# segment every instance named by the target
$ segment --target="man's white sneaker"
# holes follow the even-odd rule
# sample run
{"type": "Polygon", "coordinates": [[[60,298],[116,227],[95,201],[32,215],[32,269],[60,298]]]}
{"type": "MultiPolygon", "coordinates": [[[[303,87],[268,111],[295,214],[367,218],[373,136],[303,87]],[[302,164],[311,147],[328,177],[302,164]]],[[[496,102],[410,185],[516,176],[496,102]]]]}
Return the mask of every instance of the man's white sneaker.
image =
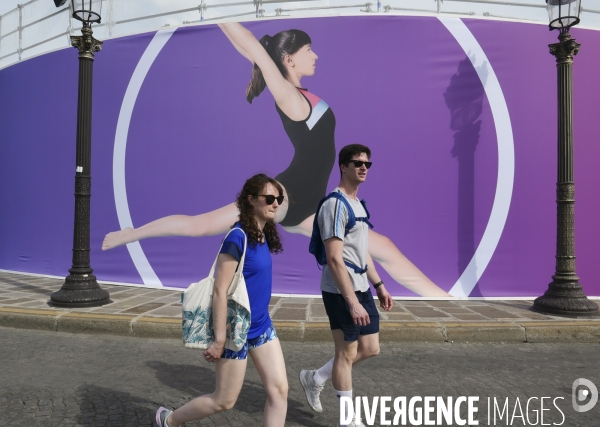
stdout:
{"type": "Polygon", "coordinates": [[[320,400],[320,394],[324,387],[324,385],[319,385],[315,384],[314,379],[315,370],[301,370],[299,377],[302,386],[305,392],[307,400],[311,408],[316,412],[320,413],[323,411],[320,400]]]}
{"type": "Polygon", "coordinates": [[[340,427],[366,427],[362,422],[360,419],[355,419],[351,421],[350,424],[343,425],[343,426],[338,422],[337,426],[340,427]]]}

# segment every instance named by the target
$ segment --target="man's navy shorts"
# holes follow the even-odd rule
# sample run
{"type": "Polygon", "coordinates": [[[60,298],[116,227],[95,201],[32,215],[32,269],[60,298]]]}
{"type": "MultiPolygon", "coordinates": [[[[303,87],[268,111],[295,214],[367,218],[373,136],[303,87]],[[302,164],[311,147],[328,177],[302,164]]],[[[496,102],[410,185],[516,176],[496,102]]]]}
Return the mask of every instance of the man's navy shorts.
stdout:
{"type": "Polygon", "coordinates": [[[350,313],[349,306],[343,295],[322,291],[323,301],[330,323],[331,330],[340,329],[343,331],[345,341],[356,341],[359,335],[367,335],[379,332],[379,314],[375,305],[370,289],[365,292],[355,292],[358,300],[368,313],[370,318],[370,323],[365,326],[356,325],[354,322],[350,313]]]}

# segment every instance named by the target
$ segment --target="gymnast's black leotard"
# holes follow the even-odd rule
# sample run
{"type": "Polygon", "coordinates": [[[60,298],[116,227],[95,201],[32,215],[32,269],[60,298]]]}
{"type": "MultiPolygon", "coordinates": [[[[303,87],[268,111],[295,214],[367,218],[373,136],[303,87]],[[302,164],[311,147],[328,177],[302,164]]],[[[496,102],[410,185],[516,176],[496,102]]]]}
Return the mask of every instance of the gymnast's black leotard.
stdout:
{"type": "Polygon", "coordinates": [[[287,226],[295,226],[314,214],[320,199],[325,196],[329,177],[335,161],[336,152],[334,139],[335,123],[335,117],[332,111],[326,103],[318,97],[303,89],[298,88],[299,92],[305,97],[311,108],[307,119],[295,122],[285,115],[276,104],[276,108],[281,118],[285,130],[295,149],[294,157],[289,167],[274,178],[284,185],[288,195],[289,205],[287,213],[280,225],[287,226]]]}

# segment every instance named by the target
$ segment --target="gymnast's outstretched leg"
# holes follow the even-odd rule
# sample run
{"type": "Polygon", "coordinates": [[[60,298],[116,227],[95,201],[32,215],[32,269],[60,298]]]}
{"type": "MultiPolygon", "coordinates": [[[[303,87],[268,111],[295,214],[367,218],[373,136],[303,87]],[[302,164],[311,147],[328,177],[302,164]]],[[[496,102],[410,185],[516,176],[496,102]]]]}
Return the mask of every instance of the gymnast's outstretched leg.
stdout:
{"type": "MultiPolygon", "coordinates": [[[[294,234],[300,234],[310,238],[312,234],[313,223],[314,219],[314,214],[295,226],[283,226],[285,231],[294,234]]],[[[276,222],[279,222],[276,218],[276,222]]]]}
{"type": "MultiPolygon", "coordinates": [[[[372,258],[380,264],[396,282],[421,296],[438,297],[449,297],[451,296],[436,285],[409,260],[402,253],[390,239],[370,229],[369,234],[369,252],[372,258]]],[[[287,232],[300,234],[311,237],[314,215],[311,216],[298,225],[291,227],[283,227],[287,232]]]]}
{"type": "Polygon", "coordinates": [[[102,249],[106,250],[129,243],[148,238],[166,236],[183,236],[196,237],[216,235],[225,233],[237,221],[239,214],[237,206],[233,203],[210,212],[194,216],[182,215],[173,215],[161,218],[137,228],[128,227],[121,230],[109,233],[106,235],[102,245],[102,249]]]}
{"type": "Polygon", "coordinates": [[[411,262],[396,246],[390,239],[370,229],[369,234],[369,252],[374,260],[378,262],[394,280],[403,286],[421,296],[430,297],[450,297],[452,296],[440,288],[434,283],[411,262]]]}

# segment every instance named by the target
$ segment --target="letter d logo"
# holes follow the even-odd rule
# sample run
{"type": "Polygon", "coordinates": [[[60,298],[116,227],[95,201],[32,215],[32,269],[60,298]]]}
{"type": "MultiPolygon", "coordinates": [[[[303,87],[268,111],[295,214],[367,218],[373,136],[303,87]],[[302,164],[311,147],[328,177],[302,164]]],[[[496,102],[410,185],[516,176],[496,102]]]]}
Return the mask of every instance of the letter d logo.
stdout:
{"type": "Polygon", "coordinates": [[[598,390],[594,384],[590,381],[584,378],[579,378],[574,381],[572,387],[572,404],[575,411],[580,412],[586,412],[592,409],[596,404],[598,400],[598,390]],[[577,390],[578,386],[583,386],[588,388],[591,393],[591,397],[589,402],[584,405],[578,404],[586,399],[588,394],[588,390],[577,390]]]}

